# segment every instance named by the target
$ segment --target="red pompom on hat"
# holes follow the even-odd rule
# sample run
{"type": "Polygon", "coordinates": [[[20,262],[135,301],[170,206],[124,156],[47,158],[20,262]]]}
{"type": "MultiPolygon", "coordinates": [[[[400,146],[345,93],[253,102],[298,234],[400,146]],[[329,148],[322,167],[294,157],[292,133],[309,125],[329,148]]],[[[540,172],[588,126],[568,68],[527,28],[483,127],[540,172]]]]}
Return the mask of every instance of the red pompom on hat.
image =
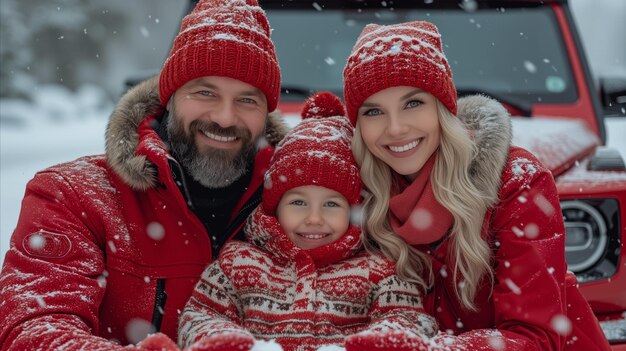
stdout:
{"type": "Polygon", "coordinates": [[[368,97],[387,88],[398,86],[407,86],[416,87],[428,92],[437,98],[455,116],[457,112],[457,95],[450,67],[442,49],[441,37],[436,26],[424,20],[390,25],[382,25],[370,24],[365,27],[357,40],[343,72],[344,82],[344,96],[348,115],[352,125],[356,125],[357,113],[359,108],[368,97]]]}
{"type": "Polygon", "coordinates": [[[353,128],[344,113],[343,105],[338,97],[328,92],[320,92],[306,100],[302,113],[303,120],[286,135],[276,148],[265,177],[264,191],[262,197],[263,210],[270,215],[274,215],[278,204],[284,193],[293,188],[303,186],[314,185],[329,188],[342,194],[352,206],[359,202],[362,185],[358,167],[351,150],[351,141],[353,134],[353,128]]]}
{"type": "Polygon", "coordinates": [[[280,71],[273,43],[270,39],[270,27],[264,11],[259,6],[257,0],[200,0],[192,12],[183,19],[180,30],[174,41],[171,51],[161,70],[159,85],[160,102],[165,107],[174,92],[188,81],[205,76],[221,76],[240,80],[261,90],[267,99],[268,111],[272,111],[276,108],[280,94],[280,71]]]}
{"type": "Polygon", "coordinates": [[[330,92],[323,91],[317,93],[306,100],[301,113],[303,119],[312,118],[320,118],[334,116],[345,116],[345,110],[342,103],[338,97],[330,92]]]}

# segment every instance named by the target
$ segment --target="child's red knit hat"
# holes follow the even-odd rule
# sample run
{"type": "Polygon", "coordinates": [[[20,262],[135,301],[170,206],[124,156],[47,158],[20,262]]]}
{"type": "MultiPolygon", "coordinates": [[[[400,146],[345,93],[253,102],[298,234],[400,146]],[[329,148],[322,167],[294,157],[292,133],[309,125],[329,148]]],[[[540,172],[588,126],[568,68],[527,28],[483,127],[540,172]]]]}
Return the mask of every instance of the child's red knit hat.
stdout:
{"type": "Polygon", "coordinates": [[[382,90],[397,86],[407,86],[416,87],[428,92],[437,98],[455,116],[457,112],[457,93],[453,82],[451,69],[443,52],[441,38],[436,26],[431,23],[423,21],[410,22],[391,25],[383,25],[369,24],[363,30],[354,46],[343,72],[344,82],[344,95],[348,116],[352,124],[356,125],[357,110],[368,97],[382,90]]]}
{"type": "Polygon", "coordinates": [[[245,82],[261,90],[268,101],[268,111],[272,111],[276,108],[280,94],[280,71],[273,43],[270,39],[270,28],[265,13],[259,6],[257,0],[200,0],[192,12],[183,19],[179,33],[175,39],[173,46],[160,74],[159,90],[161,104],[165,106],[174,92],[189,81],[203,76],[224,76],[245,82]]]}
{"type": "Polygon", "coordinates": [[[351,141],[353,134],[353,128],[346,117],[342,103],[338,97],[328,92],[321,92],[306,100],[302,115],[303,120],[287,134],[277,146],[265,177],[264,191],[262,196],[263,210],[268,214],[273,215],[284,193],[293,188],[301,186],[314,185],[329,188],[342,194],[352,206],[359,202],[362,185],[358,167],[351,150],[351,141]]]}

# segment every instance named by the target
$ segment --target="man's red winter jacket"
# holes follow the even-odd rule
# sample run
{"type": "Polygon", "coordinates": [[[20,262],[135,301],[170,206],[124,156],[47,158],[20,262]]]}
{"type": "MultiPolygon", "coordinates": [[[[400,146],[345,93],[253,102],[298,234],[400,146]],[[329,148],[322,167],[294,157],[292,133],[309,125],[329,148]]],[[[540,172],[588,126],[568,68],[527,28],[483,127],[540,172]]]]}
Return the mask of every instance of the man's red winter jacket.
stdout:
{"type": "MultiPolygon", "coordinates": [[[[178,165],[150,125],[160,108],[155,81],[148,81],[127,94],[112,117],[107,133],[107,159],[104,155],[85,157],[41,171],[28,183],[19,220],[12,237],[0,278],[0,342],[2,350],[102,350],[113,350],[117,348],[109,339],[125,344],[138,341],[155,325],[176,341],[178,318],[200,275],[212,258],[210,235],[187,205],[187,201],[172,177],[172,167],[178,165]]],[[[273,151],[271,146],[259,151],[256,157],[252,180],[232,215],[231,221],[262,185],[263,175],[273,151]]],[[[270,115],[266,139],[272,144],[278,140],[285,127],[270,115]]]]}

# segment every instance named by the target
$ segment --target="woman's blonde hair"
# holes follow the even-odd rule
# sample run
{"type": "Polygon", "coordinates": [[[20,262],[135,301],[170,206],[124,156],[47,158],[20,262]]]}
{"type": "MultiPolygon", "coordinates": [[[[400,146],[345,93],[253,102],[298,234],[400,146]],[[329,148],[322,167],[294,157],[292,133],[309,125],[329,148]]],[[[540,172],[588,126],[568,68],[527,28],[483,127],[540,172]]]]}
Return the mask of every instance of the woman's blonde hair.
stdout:
{"type": "MultiPolygon", "coordinates": [[[[491,267],[491,250],[488,244],[481,236],[484,217],[492,200],[489,196],[479,190],[471,180],[470,169],[471,162],[478,151],[465,126],[437,100],[438,113],[441,135],[437,158],[431,176],[431,181],[436,199],[452,214],[454,221],[451,229],[449,257],[455,264],[453,271],[453,278],[455,282],[459,273],[462,278],[459,285],[455,284],[455,291],[463,306],[469,310],[476,310],[474,299],[482,279],[485,275],[493,284],[493,273],[491,267]]],[[[430,256],[415,249],[392,231],[388,216],[390,193],[393,186],[392,168],[369,152],[362,139],[358,122],[351,145],[355,158],[361,169],[361,177],[367,191],[363,204],[364,214],[363,232],[365,237],[366,248],[370,251],[379,251],[396,262],[396,273],[403,279],[416,282],[425,289],[432,286],[434,277],[430,256]]]]}

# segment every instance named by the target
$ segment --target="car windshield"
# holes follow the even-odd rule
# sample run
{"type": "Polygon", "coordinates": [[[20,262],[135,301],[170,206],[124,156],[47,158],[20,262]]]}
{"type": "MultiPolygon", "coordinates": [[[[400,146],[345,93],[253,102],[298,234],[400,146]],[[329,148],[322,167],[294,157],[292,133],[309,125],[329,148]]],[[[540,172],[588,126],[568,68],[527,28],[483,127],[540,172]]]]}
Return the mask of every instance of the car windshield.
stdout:
{"type": "Polygon", "coordinates": [[[342,90],[342,70],[351,49],[363,27],[369,23],[388,24],[425,19],[436,24],[441,33],[444,44],[444,51],[452,69],[455,82],[460,94],[482,92],[532,103],[543,102],[573,102],[577,94],[570,67],[554,16],[548,6],[505,8],[484,8],[467,11],[461,8],[433,9],[407,9],[403,8],[355,9],[322,8],[313,3],[312,7],[294,9],[265,7],[273,30],[272,37],[275,42],[282,71],[283,87],[304,93],[311,90],[330,90],[340,94],[342,90]]]}

